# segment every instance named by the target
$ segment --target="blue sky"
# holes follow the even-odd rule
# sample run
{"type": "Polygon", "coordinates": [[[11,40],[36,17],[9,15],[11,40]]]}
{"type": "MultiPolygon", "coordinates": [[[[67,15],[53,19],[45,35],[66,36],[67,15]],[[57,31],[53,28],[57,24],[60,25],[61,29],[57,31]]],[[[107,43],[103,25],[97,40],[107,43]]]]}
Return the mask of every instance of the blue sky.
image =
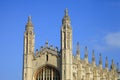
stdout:
{"type": "Polygon", "coordinates": [[[23,48],[23,35],[25,30],[25,26],[27,21],[28,16],[31,15],[32,17],[32,21],[34,26],[35,38],[35,49],[39,49],[40,47],[41,46],[45,44],[45,41],[48,41],[50,45],[58,46],[60,50],[60,31],[62,19],[64,15],[64,11],[67,7],[69,11],[69,15],[71,19],[71,23],[73,31],[73,52],[75,56],[76,43],[79,42],[80,44],[81,57],[83,60],[84,56],[84,47],[88,45],[89,55],[89,60],[91,63],[91,57],[93,48],[95,50],[96,62],[98,64],[99,57],[99,53],[103,54],[102,55],[103,63],[103,67],[105,62],[105,57],[108,56],[109,64],[111,64],[111,59],[114,59],[115,63],[119,62],[120,64],[120,0],[58,0],[60,1],[54,0],[1,0],[0,3],[0,55],[0,76],[1,80],[22,80],[22,68],[23,48]]]}

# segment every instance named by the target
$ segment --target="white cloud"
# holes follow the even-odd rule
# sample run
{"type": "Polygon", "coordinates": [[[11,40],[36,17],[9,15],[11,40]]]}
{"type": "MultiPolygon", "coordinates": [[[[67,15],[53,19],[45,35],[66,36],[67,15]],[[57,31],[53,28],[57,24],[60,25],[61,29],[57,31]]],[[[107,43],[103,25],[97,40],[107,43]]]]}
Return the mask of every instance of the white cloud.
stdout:
{"type": "Polygon", "coordinates": [[[90,41],[93,48],[94,50],[95,48],[98,52],[102,52],[111,51],[109,52],[114,51],[112,52],[116,51],[120,51],[120,32],[116,32],[112,33],[109,33],[107,34],[96,38],[95,36],[94,39],[93,39],[90,41]]]}
{"type": "Polygon", "coordinates": [[[117,33],[111,33],[105,36],[105,40],[106,44],[112,47],[120,47],[120,32],[115,32],[117,33]]]}

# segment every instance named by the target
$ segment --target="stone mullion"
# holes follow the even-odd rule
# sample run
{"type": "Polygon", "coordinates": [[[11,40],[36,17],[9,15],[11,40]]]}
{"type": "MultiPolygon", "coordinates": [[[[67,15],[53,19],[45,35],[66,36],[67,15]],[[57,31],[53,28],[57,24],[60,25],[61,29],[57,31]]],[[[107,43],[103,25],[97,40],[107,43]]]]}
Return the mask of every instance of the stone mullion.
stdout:
{"type": "Polygon", "coordinates": [[[38,80],[40,79],[40,72],[38,75],[38,80]]]}
{"type": "Polygon", "coordinates": [[[46,79],[47,80],[47,67],[45,71],[46,77],[45,75],[46,79]]]}
{"type": "Polygon", "coordinates": [[[43,80],[44,80],[44,74],[45,76],[44,72],[45,72],[43,68],[43,80]]]}
{"type": "Polygon", "coordinates": [[[37,78],[39,80],[39,74],[37,78]]]}
{"type": "Polygon", "coordinates": [[[40,80],[40,72],[39,74],[39,80],[40,80]]]}
{"type": "Polygon", "coordinates": [[[41,80],[43,80],[43,70],[42,68],[41,80]]]}
{"type": "Polygon", "coordinates": [[[50,68],[49,70],[49,80],[50,80],[50,68]]]}
{"type": "Polygon", "coordinates": [[[53,80],[53,69],[51,69],[51,75],[52,73],[51,79],[53,80]]]}

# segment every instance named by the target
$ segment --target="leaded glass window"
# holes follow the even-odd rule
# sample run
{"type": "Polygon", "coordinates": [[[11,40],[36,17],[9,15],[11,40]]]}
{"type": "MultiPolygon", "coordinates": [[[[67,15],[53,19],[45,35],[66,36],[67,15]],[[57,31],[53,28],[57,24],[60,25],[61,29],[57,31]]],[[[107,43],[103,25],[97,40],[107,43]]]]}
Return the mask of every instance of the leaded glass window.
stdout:
{"type": "Polygon", "coordinates": [[[49,67],[48,66],[41,68],[38,73],[36,79],[37,80],[60,80],[59,72],[55,69],[53,67],[49,67]]]}

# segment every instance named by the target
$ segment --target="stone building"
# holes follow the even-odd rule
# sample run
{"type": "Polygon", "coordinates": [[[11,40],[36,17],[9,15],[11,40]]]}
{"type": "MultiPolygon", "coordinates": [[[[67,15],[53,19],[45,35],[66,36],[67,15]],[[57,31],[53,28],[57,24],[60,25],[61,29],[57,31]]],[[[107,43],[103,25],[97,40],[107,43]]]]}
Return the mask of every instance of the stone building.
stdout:
{"type": "Polygon", "coordinates": [[[23,65],[23,80],[117,80],[117,73],[115,69],[115,65],[113,59],[112,62],[111,68],[109,71],[108,64],[107,56],[106,59],[105,68],[102,67],[102,58],[100,54],[99,66],[97,66],[95,61],[94,50],[92,53],[92,63],[89,63],[88,58],[88,51],[86,46],[85,49],[85,57],[84,59],[80,59],[80,50],[79,43],[77,43],[77,45],[76,56],[73,56],[72,51],[72,30],[70,18],[68,15],[68,11],[66,8],[65,13],[65,14],[62,20],[62,24],[60,32],[61,32],[61,36],[60,34],[61,40],[61,48],[59,51],[57,47],[55,49],[53,46],[49,46],[47,41],[45,44],[45,46],[41,47],[40,50],[38,50],[34,51],[34,43],[35,39],[34,28],[30,16],[28,17],[28,21],[25,27],[24,40],[24,46],[23,65]]]}

